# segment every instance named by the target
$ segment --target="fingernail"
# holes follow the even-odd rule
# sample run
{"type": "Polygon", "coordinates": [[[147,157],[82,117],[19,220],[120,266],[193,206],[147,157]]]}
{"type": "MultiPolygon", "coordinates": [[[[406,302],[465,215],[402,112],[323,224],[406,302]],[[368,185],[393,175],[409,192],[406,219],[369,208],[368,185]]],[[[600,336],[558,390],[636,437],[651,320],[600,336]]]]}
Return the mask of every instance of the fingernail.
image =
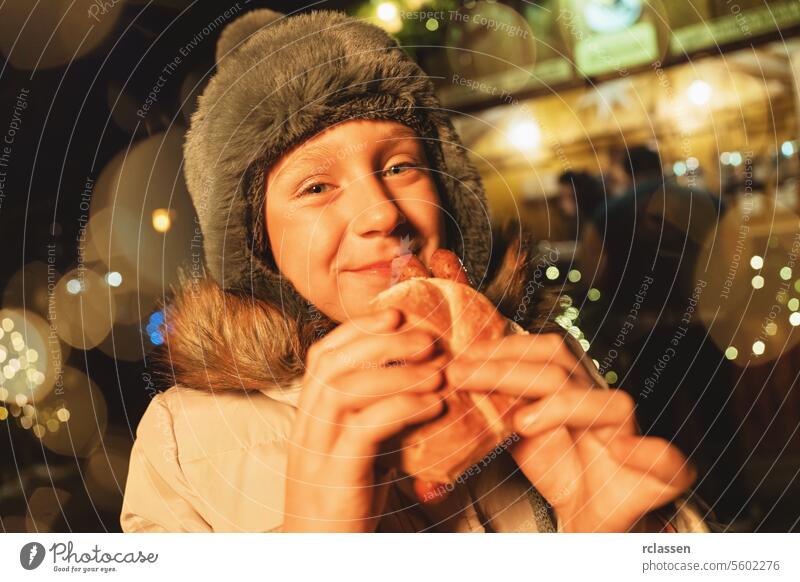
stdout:
{"type": "Polygon", "coordinates": [[[525,430],[531,427],[536,421],[540,415],[539,411],[530,411],[520,415],[518,422],[521,430],[525,430]]]}

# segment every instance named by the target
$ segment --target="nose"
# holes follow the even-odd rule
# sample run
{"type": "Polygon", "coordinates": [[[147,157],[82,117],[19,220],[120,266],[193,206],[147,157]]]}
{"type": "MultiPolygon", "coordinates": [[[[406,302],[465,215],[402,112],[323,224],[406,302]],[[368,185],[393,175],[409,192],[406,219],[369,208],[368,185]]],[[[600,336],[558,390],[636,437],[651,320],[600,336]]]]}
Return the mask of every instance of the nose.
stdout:
{"type": "Polygon", "coordinates": [[[405,223],[407,219],[398,206],[396,202],[387,191],[383,182],[377,174],[369,174],[356,181],[349,186],[351,190],[349,198],[354,202],[352,228],[356,235],[367,236],[373,234],[388,235],[394,231],[398,225],[405,223]]]}

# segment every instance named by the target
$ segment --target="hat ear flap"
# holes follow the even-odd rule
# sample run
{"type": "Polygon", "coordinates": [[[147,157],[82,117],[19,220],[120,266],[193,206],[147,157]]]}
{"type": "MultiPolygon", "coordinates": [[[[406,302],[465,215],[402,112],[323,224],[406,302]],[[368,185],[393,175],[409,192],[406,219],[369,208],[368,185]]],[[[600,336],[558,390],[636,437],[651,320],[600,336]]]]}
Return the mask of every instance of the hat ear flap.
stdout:
{"type": "Polygon", "coordinates": [[[228,58],[244,46],[251,36],[286,15],[269,9],[264,8],[251,11],[234,20],[224,28],[216,44],[215,61],[218,68],[223,59],[228,58]]]}
{"type": "Polygon", "coordinates": [[[448,238],[447,247],[458,255],[479,290],[485,285],[491,253],[491,234],[492,228],[490,210],[479,172],[467,154],[467,149],[463,144],[449,118],[441,111],[431,112],[434,117],[437,136],[432,148],[437,159],[431,164],[437,171],[437,181],[441,184],[442,206],[451,215],[445,217],[448,238]]]}

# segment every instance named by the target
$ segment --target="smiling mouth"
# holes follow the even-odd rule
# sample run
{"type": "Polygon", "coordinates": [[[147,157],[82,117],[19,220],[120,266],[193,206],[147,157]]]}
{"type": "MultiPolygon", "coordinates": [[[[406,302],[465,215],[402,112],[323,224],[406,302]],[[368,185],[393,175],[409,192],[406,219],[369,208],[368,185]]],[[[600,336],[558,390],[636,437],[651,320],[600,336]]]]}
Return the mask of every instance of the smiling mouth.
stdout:
{"type": "Polygon", "coordinates": [[[390,273],[392,268],[392,263],[387,261],[383,261],[385,262],[376,263],[362,267],[358,269],[352,269],[347,272],[362,274],[379,274],[390,273]]]}
{"type": "Polygon", "coordinates": [[[400,273],[410,258],[415,256],[413,253],[399,255],[390,261],[382,261],[366,265],[357,269],[352,269],[345,271],[351,273],[363,275],[379,276],[384,278],[393,277],[400,273]]]}

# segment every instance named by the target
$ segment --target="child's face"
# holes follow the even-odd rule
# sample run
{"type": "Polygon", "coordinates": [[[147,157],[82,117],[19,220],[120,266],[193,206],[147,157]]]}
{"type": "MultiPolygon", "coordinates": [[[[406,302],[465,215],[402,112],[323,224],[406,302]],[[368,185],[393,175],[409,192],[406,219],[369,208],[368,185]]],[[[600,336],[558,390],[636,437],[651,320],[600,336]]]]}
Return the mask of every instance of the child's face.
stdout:
{"type": "Polygon", "coordinates": [[[379,120],[351,120],[318,134],[283,156],[269,171],[266,182],[266,221],[269,240],[277,266],[299,292],[333,320],[341,322],[366,312],[368,300],[391,285],[391,271],[388,264],[372,269],[362,269],[374,263],[389,262],[396,256],[413,252],[427,265],[432,253],[443,244],[444,230],[437,191],[429,171],[423,145],[412,130],[399,122],[379,120]]]}

